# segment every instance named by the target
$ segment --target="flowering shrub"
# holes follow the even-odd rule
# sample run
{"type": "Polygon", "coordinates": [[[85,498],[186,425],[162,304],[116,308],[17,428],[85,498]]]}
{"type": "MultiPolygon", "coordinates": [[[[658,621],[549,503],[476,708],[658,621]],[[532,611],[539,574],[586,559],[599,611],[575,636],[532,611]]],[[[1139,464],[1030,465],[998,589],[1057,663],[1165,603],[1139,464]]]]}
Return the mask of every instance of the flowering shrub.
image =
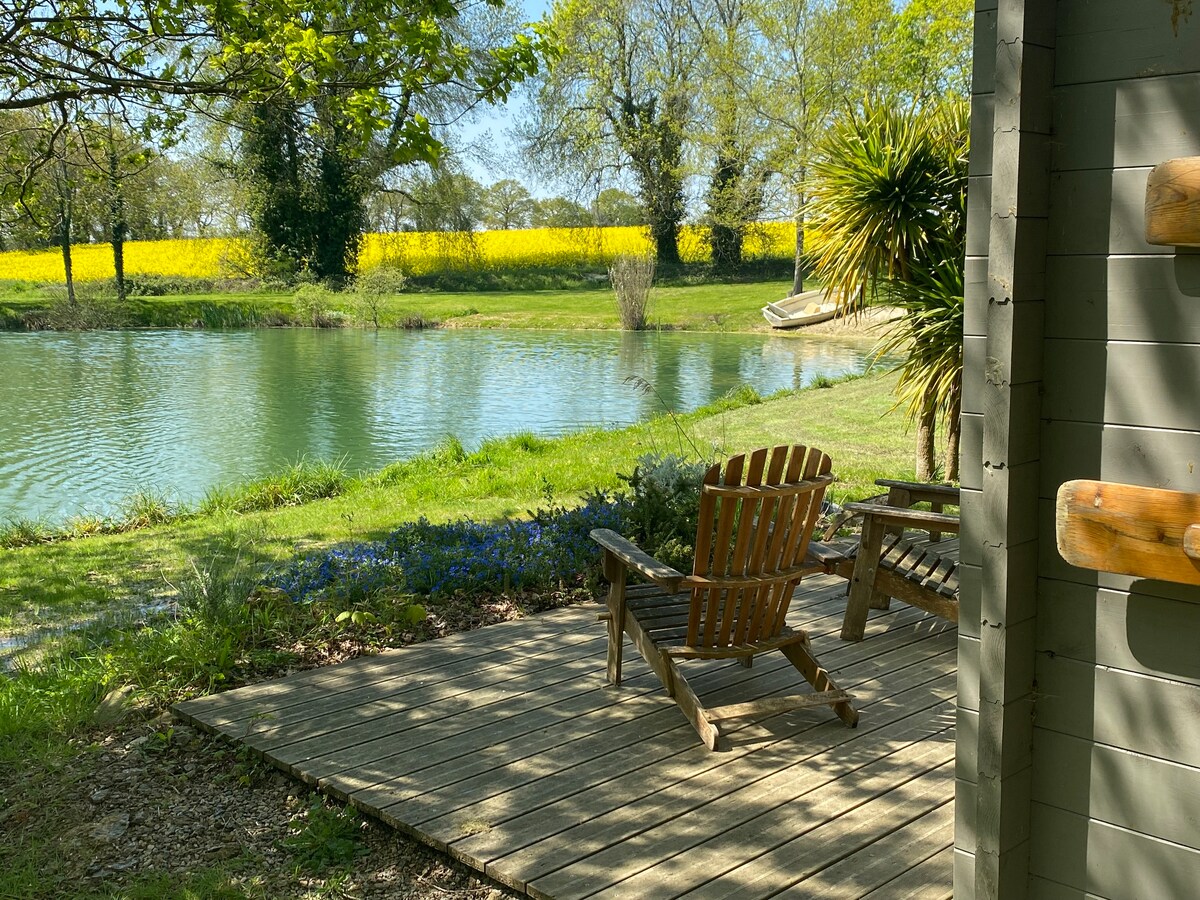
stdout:
{"type": "Polygon", "coordinates": [[[598,494],[588,497],[584,505],[573,509],[559,507],[537,511],[530,520],[479,523],[468,519],[437,525],[423,519],[401,526],[383,541],[357,544],[308,555],[275,574],[270,583],[299,603],[320,599],[357,600],[388,589],[426,595],[551,589],[579,582],[595,569],[599,561],[599,549],[587,536],[594,527],[620,530],[628,510],[628,502],[598,494]]]}
{"type": "Polygon", "coordinates": [[[399,589],[402,583],[401,574],[394,555],[382,543],[368,542],[354,545],[338,547],[308,555],[291,563],[269,579],[269,583],[285,592],[293,600],[299,602],[322,600],[358,601],[388,589],[399,589]]]}

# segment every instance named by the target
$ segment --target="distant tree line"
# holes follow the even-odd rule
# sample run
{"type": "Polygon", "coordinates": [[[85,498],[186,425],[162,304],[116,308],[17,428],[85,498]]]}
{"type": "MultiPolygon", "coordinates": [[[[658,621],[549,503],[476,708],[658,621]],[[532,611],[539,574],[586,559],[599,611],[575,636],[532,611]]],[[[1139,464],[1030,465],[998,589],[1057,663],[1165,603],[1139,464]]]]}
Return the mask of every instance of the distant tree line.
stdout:
{"type": "Polygon", "coordinates": [[[770,209],[796,220],[796,291],[803,287],[804,228],[814,147],[837,122],[860,115],[865,101],[911,107],[968,95],[974,3],[969,0],[910,0],[902,5],[876,0],[571,0],[553,5],[548,24],[551,41],[564,51],[536,77],[532,109],[523,124],[525,152],[540,168],[557,172],[563,179],[601,184],[617,176],[632,178],[646,211],[659,263],[678,263],[678,231],[689,209],[699,207],[699,220],[707,228],[714,267],[721,272],[739,268],[746,226],[770,209]],[[698,186],[697,196],[689,198],[689,185],[698,186]]]}
{"type": "Polygon", "coordinates": [[[689,215],[705,226],[716,271],[737,271],[749,222],[783,213],[796,220],[796,288],[803,287],[804,229],[815,146],[837,122],[860,115],[864,100],[917,107],[968,91],[971,0],[910,0],[900,7],[872,0],[563,0],[541,25],[526,28],[503,0],[278,0],[246,7],[218,2],[51,0],[48,18],[26,3],[0,9],[0,201],[0,244],[6,248],[61,247],[70,287],[70,243],[112,242],[121,293],[121,244],[130,239],[252,232],[271,270],[339,280],[351,270],[365,231],[646,225],[661,265],[679,262],[679,227],[689,215]],[[453,125],[483,106],[506,99],[524,80],[529,87],[517,130],[527,164],[560,185],[562,196],[536,198],[515,178],[482,185],[465,173],[448,146],[453,125]]]}

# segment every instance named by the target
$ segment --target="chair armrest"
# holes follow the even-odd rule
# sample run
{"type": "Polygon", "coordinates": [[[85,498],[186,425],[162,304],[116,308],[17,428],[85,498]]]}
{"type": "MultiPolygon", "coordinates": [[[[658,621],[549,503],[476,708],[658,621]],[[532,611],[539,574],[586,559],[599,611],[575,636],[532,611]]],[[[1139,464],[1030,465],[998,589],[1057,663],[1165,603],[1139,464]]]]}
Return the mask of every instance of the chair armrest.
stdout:
{"type": "Polygon", "coordinates": [[[590,532],[591,539],[618,558],[624,565],[664,588],[671,593],[676,593],[686,576],[674,569],[656,560],[621,535],[609,529],[595,529],[590,532]]]}
{"type": "Polygon", "coordinates": [[[844,508],[848,511],[863,515],[864,520],[869,517],[885,524],[931,531],[942,531],[958,533],[960,529],[960,518],[956,515],[892,507],[884,505],[860,503],[848,503],[844,508]]]}
{"type": "Polygon", "coordinates": [[[894,491],[903,491],[907,493],[912,503],[923,502],[944,503],[954,505],[959,505],[960,495],[960,489],[951,485],[922,483],[885,479],[877,479],[875,483],[880,486],[888,488],[890,493],[894,491]]]}
{"type": "Polygon", "coordinates": [[[816,540],[810,540],[806,554],[806,563],[811,563],[821,567],[825,573],[832,574],[834,565],[848,557],[843,552],[832,546],[816,540]]]}

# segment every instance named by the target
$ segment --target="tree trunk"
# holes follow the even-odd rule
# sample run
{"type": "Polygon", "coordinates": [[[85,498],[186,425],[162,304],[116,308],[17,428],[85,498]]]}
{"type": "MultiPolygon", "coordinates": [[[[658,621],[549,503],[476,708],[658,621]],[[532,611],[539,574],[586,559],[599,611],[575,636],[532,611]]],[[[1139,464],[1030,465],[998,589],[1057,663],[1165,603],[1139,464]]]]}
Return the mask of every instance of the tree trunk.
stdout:
{"type": "Polygon", "coordinates": [[[110,145],[108,154],[110,201],[110,239],[113,255],[115,284],[118,302],[124,303],[127,298],[123,261],[123,249],[128,228],[126,218],[122,183],[118,176],[118,161],[115,149],[111,143],[112,138],[110,132],[110,145]]]}
{"type": "Polygon", "coordinates": [[[918,418],[916,458],[916,476],[918,481],[929,482],[934,479],[937,463],[937,454],[935,445],[936,433],[936,407],[927,396],[918,418]]]}
{"type": "Polygon", "coordinates": [[[797,210],[795,218],[796,231],[795,244],[793,295],[803,293],[805,280],[804,260],[805,244],[806,198],[802,186],[797,193],[797,210]]]}
{"type": "Polygon", "coordinates": [[[945,463],[945,477],[947,481],[958,482],[960,474],[961,396],[961,373],[960,371],[953,390],[947,422],[947,441],[945,463]]]}
{"type": "Polygon", "coordinates": [[[70,233],[69,226],[64,225],[60,232],[60,244],[64,267],[65,281],[68,301],[73,307],[77,302],[73,278],[70,233]]]}
{"type": "Polygon", "coordinates": [[[71,248],[71,235],[73,214],[70,181],[65,160],[60,160],[59,206],[58,227],[58,237],[64,264],[64,272],[68,303],[73,306],[77,304],[73,275],[71,248]]]}
{"type": "Polygon", "coordinates": [[[651,236],[655,246],[657,262],[663,265],[678,265],[681,261],[678,248],[678,223],[669,221],[655,221],[650,225],[651,236]]]}

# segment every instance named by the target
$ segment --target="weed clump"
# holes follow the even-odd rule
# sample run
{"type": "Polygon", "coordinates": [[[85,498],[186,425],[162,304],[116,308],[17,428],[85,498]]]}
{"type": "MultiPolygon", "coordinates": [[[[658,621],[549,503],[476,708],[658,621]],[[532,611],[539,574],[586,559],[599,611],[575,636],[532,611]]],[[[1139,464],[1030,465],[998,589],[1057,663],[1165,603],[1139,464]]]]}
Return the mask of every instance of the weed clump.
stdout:
{"type": "Polygon", "coordinates": [[[198,508],[199,514],[206,515],[223,511],[245,513],[298,505],[315,500],[324,499],[340,495],[350,486],[351,479],[341,462],[312,462],[300,460],[277,474],[233,488],[215,488],[210,490],[198,508]]]}
{"type": "Polygon", "coordinates": [[[337,295],[326,286],[314,284],[302,284],[293,295],[298,321],[302,324],[315,328],[330,328],[339,327],[344,324],[343,316],[333,308],[337,295]]]}

